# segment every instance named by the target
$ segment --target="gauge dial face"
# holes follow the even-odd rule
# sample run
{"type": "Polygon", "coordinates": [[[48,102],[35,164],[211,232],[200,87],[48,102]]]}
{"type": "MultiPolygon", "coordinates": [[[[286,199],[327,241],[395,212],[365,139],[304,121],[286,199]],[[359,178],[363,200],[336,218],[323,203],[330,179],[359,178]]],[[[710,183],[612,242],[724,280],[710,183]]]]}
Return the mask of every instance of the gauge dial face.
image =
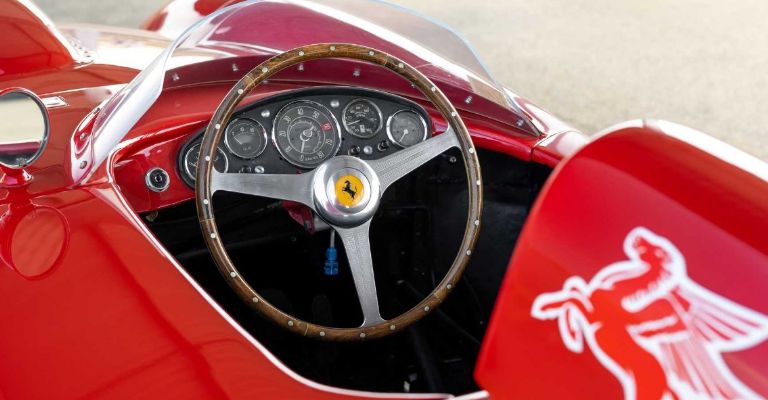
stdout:
{"type": "Polygon", "coordinates": [[[231,153],[238,157],[245,159],[251,159],[257,157],[266,149],[267,143],[267,136],[266,131],[260,123],[251,119],[245,118],[241,118],[233,121],[228,125],[225,134],[225,144],[231,153]]]}
{"type": "Polygon", "coordinates": [[[297,166],[307,168],[313,168],[335,155],[339,148],[341,140],[340,128],[336,119],[328,109],[317,103],[309,101],[299,101],[287,105],[279,112],[275,118],[272,135],[273,142],[284,159],[297,166]]]}
{"type": "MultiPolygon", "coordinates": [[[[196,176],[198,164],[198,160],[200,151],[200,144],[196,144],[188,149],[184,156],[184,168],[187,175],[192,181],[196,181],[196,176]]],[[[227,156],[223,149],[217,147],[216,157],[214,161],[214,168],[221,173],[226,173],[228,169],[229,163],[227,156]]]]}
{"type": "Polygon", "coordinates": [[[349,103],[343,111],[343,124],[346,130],[351,134],[359,138],[368,139],[376,135],[382,127],[383,121],[381,112],[377,105],[371,101],[366,99],[356,99],[349,103]]]}
{"type": "Polygon", "coordinates": [[[390,116],[387,122],[387,134],[389,139],[396,145],[403,148],[412,146],[426,140],[427,136],[427,125],[421,115],[413,111],[407,110],[401,110],[390,116]]]}

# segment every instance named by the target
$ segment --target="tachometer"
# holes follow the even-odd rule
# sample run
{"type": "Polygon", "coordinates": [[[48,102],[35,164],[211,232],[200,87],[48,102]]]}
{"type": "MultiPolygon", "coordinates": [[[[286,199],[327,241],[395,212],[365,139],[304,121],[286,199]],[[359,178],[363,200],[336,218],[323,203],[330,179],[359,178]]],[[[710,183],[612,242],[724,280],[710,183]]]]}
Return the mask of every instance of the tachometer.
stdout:
{"type": "Polygon", "coordinates": [[[368,139],[376,135],[383,125],[383,120],[381,112],[377,105],[371,101],[366,99],[356,99],[349,103],[343,110],[343,124],[346,130],[351,134],[360,138],[368,139]]]}
{"type": "Polygon", "coordinates": [[[279,152],[285,160],[299,167],[312,168],[335,155],[339,148],[341,140],[341,134],[338,122],[332,113],[325,107],[315,102],[301,100],[287,105],[276,115],[272,133],[272,139],[279,152]]]}
{"type": "Polygon", "coordinates": [[[260,123],[251,119],[245,118],[233,120],[226,128],[224,141],[226,146],[233,155],[245,159],[251,159],[257,157],[266,149],[267,143],[267,136],[266,131],[260,123]]]}
{"type": "MultiPolygon", "coordinates": [[[[183,158],[184,168],[188,178],[193,182],[196,180],[196,175],[200,150],[200,144],[198,143],[188,149],[183,158]]],[[[217,147],[216,157],[214,161],[214,167],[218,172],[223,173],[227,172],[229,164],[227,156],[223,149],[217,147]]]]}
{"type": "Polygon", "coordinates": [[[414,111],[408,110],[401,110],[390,116],[387,122],[387,134],[389,139],[398,146],[404,148],[412,146],[426,140],[427,136],[427,125],[422,116],[414,111]]]}

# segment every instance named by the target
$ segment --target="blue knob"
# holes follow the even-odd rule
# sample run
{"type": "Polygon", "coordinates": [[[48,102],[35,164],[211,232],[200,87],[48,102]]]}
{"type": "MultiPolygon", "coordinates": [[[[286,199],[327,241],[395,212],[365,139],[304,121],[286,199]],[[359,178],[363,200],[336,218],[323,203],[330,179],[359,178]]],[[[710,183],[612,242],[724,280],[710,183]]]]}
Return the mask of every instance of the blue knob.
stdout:
{"type": "Polygon", "coordinates": [[[326,251],[326,259],[324,265],[324,271],[325,275],[330,276],[334,276],[338,275],[338,271],[337,250],[333,247],[329,247],[326,251]]]}

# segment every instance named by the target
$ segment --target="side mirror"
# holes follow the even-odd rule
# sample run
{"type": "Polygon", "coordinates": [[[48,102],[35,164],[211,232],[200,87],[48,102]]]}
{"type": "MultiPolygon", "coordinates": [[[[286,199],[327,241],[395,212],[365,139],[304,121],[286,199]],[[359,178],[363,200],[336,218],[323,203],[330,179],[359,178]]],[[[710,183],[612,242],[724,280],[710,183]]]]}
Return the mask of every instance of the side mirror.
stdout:
{"type": "Polygon", "coordinates": [[[32,178],[24,169],[38,159],[45,149],[49,135],[49,120],[47,110],[41,99],[28,90],[19,88],[12,88],[0,91],[0,173],[0,187],[25,186],[32,178]]]}
{"type": "Polygon", "coordinates": [[[49,134],[49,123],[48,114],[44,104],[35,94],[24,89],[13,88],[8,90],[0,91],[0,165],[13,169],[20,169],[29,165],[39,158],[46,146],[49,134]]]}

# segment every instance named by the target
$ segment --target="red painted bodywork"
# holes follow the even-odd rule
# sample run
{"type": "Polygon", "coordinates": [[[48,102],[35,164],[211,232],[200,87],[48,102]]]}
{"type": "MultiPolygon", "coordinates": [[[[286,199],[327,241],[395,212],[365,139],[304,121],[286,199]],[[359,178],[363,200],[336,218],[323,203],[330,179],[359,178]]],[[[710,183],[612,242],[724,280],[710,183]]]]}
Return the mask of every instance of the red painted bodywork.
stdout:
{"type": "MultiPolygon", "coordinates": [[[[626,258],[622,249],[623,238],[635,227],[645,227],[673,241],[687,260],[689,278],[702,286],[752,310],[768,315],[768,302],[764,294],[768,289],[768,240],[764,237],[768,227],[768,169],[765,164],[720,143],[698,145],[703,142],[716,142],[701,134],[671,124],[651,122],[620,127],[591,143],[556,168],[533,209],[519,241],[505,278],[477,367],[476,380],[495,398],[623,398],[622,389],[618,382],[596,359],[587,347],[581,354],[572,353],[563,345],[555,322],[534,319],[531,315],[532,303],[538,294],[560,290],[566,278],[577,275],[589,280],[603,267],[626,258]],[[719,157],[709,152],[727,153],[719,157]],[[741,161],[744,167],[732,164],[741,161]]],[[[736,376],[760,395],[768,397],[768,341],[747,350],[723,354],[726,363],[736,376]]]]}
{"type": "MultiPolygon", "coordinates": [[[[243,58],[239,73],[231,70],[229,59],[214,59],[201,65],[186,65],[172,71],[180,76],[164,93],[89,181],[78,181],[72,173],[87,156],[97,107],[149,63],[153,55],[124,60],[97,56],[119,50],[126,40],[137,48],[163,45],[163,38],[144,33],[104,29],[96,57],[85,62],[64,51],[70,44],[20,2],[0,0],[0,16],[20,15],[21,22],[7,18],[0,21],[39,31],[40,42],[20,40],[0,43],[0,54],[34,54],[41,42],[50,56],[46,63],[30,56],[4,61],[0,85],[26,87],[42,97],[60,96],[68,105],[49,109],[52,135],[46,152],[27,170],[35,178],[24,188],[0,189],[0,243],[3,338],[0,342],[0,398],[122,398],[137,397],[190,398],[382,398],[376,394],[345,391],[316,384],[294,375],[211,301],[151,235],[136,214],[191,200],[192,193],[175,173],[179,145],[206,125],[215,107],[243,70],[264,60],[268,54],[243,58]],[[155,165],[174,172],[169,190],[160,194],[146,190],[143,175],[155,165]],[[194,85],[196,76],[218,76],[214,84],[194,85]]],[[[765,264],[765,242],[759,242],[765,229],[765,183],[739,172],[735,167],[653,129],[638,128],[607,136],[574,157],[577,167],[560,170],[541,198],[515,254],[477,371],[477,381],[497,398],[515,395],[541,398],[548,394],[574,395],[567,387],[583,389],[585,394],[615,393],[619,386],[602,370],[557,346],[553,331],[526,317],[533,294],[557,287],[565,274],[590,273],[617,254],[583,246],[623,237],[621,218],[631,217],[618,206],[604,205],[606,186],[614,196],[622,195],[640,178],[655,197],[646,225],[667,211],[692,224],[713,244],[717,234],[756,251],[735,256],[741,266],[718,283],[715,272],[704,269],[699,280],[712,285],[740,284],[744,291],[730,296],[757,309],[764,306],[754,295],[764,289],[765,271],[749,265],[765,264]],[[594,266],[576,258],[580,248],[593,250],[587,255],[600,258],[594,266]],[[696,190],[669,183],[679,176],[689,176],[696,190]],[[608,212],[621,214],[602,229],[597,223],[608,212]],[[582,364],[580,375],[561,366],[582,364]],[[660,160],[643,158],[648,154],[666,154],[660,160]],[[743,215],[753,215],[754,224],[744,222],[743,215]]],[[[540,135],[507,119],[498,105],[478,98],[471,106],[462,104],[461,112],[477,146],[552,167],[587,143],[587,138],[527,101],[511,93],[540,135]]],[[[415,91],[366,65],[333,61],[316,67],[316,75],[289,72],[255,92],[249,102],[289,90],[318,85],[357,85],[350,71],[360,68],[367,87],[383,89],[424,103],[415,91]]],[[[195,21],[185,15],[204,15],[229,1],[176,0],[150,19],[145,26],[163,33],[195,21]]],[[[766,375],[763,363],[751,353],[740,358],[744,366],[766,375]]],[[[450,97],[465,99],[468,89],[445,82],[440,85],[450,97]]],[[[354,37],[355,32],[328,31],[326,37],[354,37]]],[[[430,108],[437,131],[445,129],[444,121],[430,108]]],[[[667,217],[662,228],[674,231],[673,219],[667,217]]],[[[680,239],[681,247],[691,247],[691,237],[680,239]]],[[[265,31],[281,36],[279,29],[265,31]]]]}
{"type": "Polygon", "coordinates": [[[71,65],[79,61],[79,56],[71,45],[62,39],[60,35],[55,29],[51,29],[50,22],[44,15],[37,10],[19,2],[5,0],[0,2],[0,32],[3,32],[3,43],[0,47],[0,79],[5,75],[9,75],[44,70],[50,70],[71,65]]]}

